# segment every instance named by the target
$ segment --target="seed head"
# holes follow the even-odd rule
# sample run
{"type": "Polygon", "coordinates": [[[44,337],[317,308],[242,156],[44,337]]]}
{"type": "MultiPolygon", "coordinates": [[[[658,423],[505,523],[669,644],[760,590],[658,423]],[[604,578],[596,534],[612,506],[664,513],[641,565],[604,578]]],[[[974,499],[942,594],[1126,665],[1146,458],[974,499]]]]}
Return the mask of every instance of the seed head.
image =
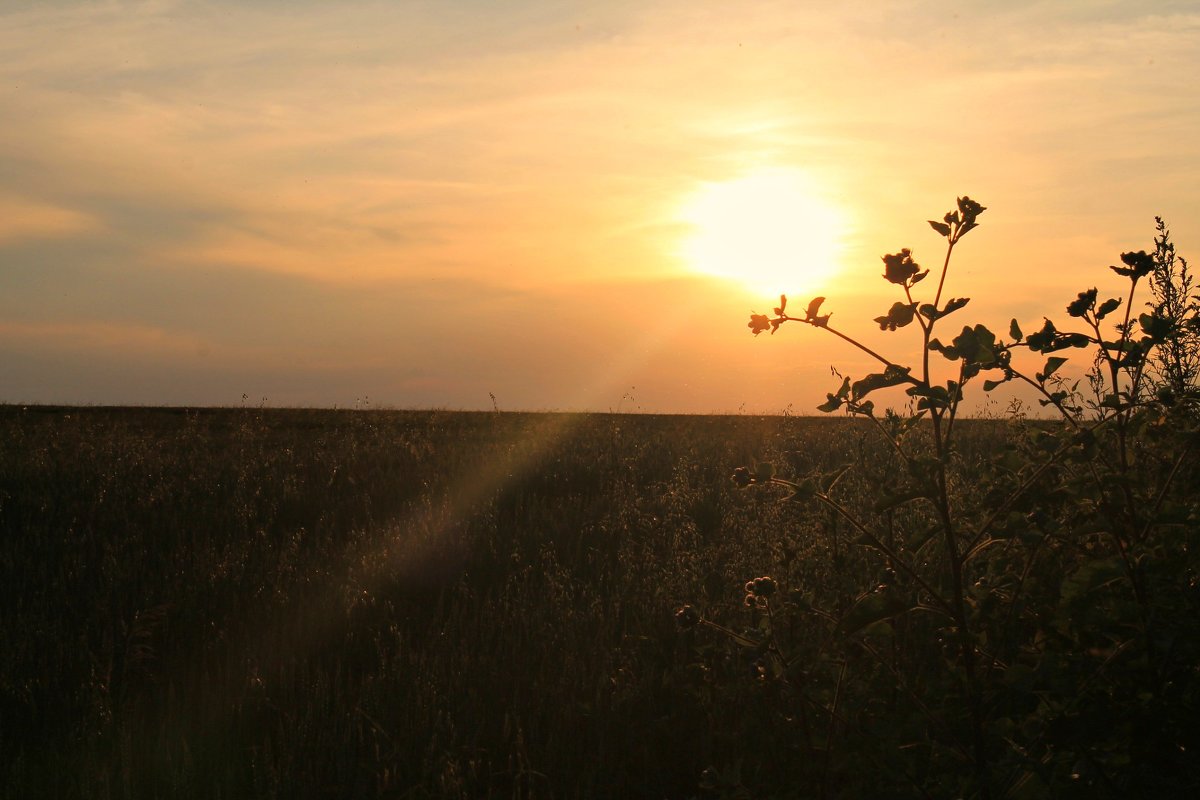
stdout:
{"type": "Polygon", "coordinates": [[[701,621],[701,616],[695,608],[690,605],[684,605],[677,609],[674,615],[676,623],[681,629],[686,630],[693,628],[701,621]]]}
{"type": "Polygon", "coordinates": [[[748,468],[744,467],[737,467],[731,478],[735,485],[741,488],[748,486],[753,482],[753,477],[748,468]]]}
{"type": "Polygon", "coordinates": [[[753,581],[754,593],[759,596],[765,598],[769,597],[774,594],[777,588],[777,584],[775,580],[768,576],[758,577],[753,581]]]}

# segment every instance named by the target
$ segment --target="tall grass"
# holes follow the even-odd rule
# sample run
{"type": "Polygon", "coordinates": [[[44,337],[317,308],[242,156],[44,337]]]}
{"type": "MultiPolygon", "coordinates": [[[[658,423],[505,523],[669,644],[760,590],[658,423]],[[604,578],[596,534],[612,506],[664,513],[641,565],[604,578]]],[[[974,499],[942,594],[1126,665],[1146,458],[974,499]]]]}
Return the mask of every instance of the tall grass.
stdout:
{"type": "MultiPolygon", "coordinates": [[[[872,446],[857,422],[783,418],[272,410],[55,409],[10,407],[0,407],[0,784],[6,797],[680,797],[694,795],[704,769],[737,770],[747,785],[783,787],[794,773],[786,737],[771,732],[798,724],[777,711],[736,649],[679,636],[670,612],[683,601],[703,604],[710,619],[741,625],[739,583],[764,571],[810,588],[845,582],[849,544],[823,514],[738,493],[727,479],[730,465],[768,458],[801,472],[829,469],[872,446]]],[[[1005,434],[1003,425],[980,426],[981,458],[1005,434]]]]}

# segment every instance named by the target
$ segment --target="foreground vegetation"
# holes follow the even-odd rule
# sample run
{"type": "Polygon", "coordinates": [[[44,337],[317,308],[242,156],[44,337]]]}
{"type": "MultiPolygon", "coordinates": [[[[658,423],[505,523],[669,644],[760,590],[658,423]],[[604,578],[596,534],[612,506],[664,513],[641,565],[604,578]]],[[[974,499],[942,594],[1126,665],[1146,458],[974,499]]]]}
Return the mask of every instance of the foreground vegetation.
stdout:
{"type": "Polygon", "coordinates": [[[977,323],[948,339],[943,321],[970,302],[944,293],[953,249],[986,209],[966,196],[931,228],[946,240],[941,271],[922,270],[909,249],[884,257],[884,276],[904,297],[876,320],[882,331],[915,333],[913,363],[861,343],[832,325],[820,296],[793,317],[783,296],[773,315],[751,314],[754,334],[800,324],[837,337],[879,363],[880,372],[843,378],[820,408],[844,419],[230,410],[0,409],[0,777],[11,797],[673,797],[886,798],[1197,797],[1200,785],[1200,466],[1200,302],[1160,220],[1154,250],[1121,254],[1122,294],[1087,288],[1066,306],[1067,326],[1049,320],[1028,336],[1014,319],[1003,336],[977,323]],[[964,395],[1022,382],[1056,419],[969,421],[959,415],[964,395]],[[876,412],[876,391],[906,392],[907,409],[876,412]],[[933,273],[938,287],[926,303],[915,286],[933,273]]]}
{"type": "Polygon", "coordinates": [[[817,534],[816,520],[738,492],[728,479],[729,465],[754,458],[793,458],[797,468],[829,467],[855,454],[858,426],[851,422],[784,419],[264,410],[41,409],[0,407],[0,784],[10,797],[688,796],[695,793],[703,769],[741,764],[748,781],[773,786],[788,769],[746,742],[780,724],[738,652],[722,652],[711,667],[747,680],[717,687],[670,615],[681,600],[709,601],[718,618],[737,625],[745,614],[731,588],[757,569],[827,574],[840,543],[817,534]]]}
{"type": "MultiPolygon", "coordinates": [[[[835,757],[870,762],[915,794],[931,797],[1188,797],[1200,790],[1196,760],[1200,614],[1196,456],[1200,416],[1200,304],[1186,260],[1177,256],[1164,220],[1157,219],[1153,250],[1121,253],[1116,289],[1086,288],[1066,305],[1067,325],[1049,319],[1027,336],[1015,318],[1000,335],[984,324],[963,324],[957,336],[942,322],[971,302],[946,292],[953,253],[987,208],[966,196],[930,227],[945,240],[940,269],[922,269],[909,248],[883,256],[883,279],[902,297],[874,321],[883,331],[912,333],[872,347],[835,328],[820,296],[794,317],[782,295],[772,317],[752,312],[748,326],[756,336],[794,322],[834,336],[876,361],[880,370],[855,380],[847,375],[819,408],[871,422],[885,453],[878,462],[860,460],[835,471],[783,478],[770,461],[736,469],[734,479],[740,486],[788,491],[788,500],[819,506],[854,532],[866,558],[853,571],[861,584],[873,561],[880,583],[849,598],[798,590],[781,596],[779,582],[766,575],[745,583],[745,605],[760,612],[756,627],[739,633],[684,605],[676,614],[681,627],[706,629],[755,652],[763,679],[785,686],[801,720],[805,753],[823,766],[803,773],[801,782],[827,797],[835,757]],[[989,464],[966,458],[959,412],[963,397],[1012,382],[1026,385],[1056,417],[1056,425],[1027,429],[1025,439],[996,444],[989,464]],[[907,412],[875,412],[875,391],[902,388],[911,401],[907,412]],[[866,497],[838,486],[845,474],[867,475],[878,475],[866,497]],[[800,637],[777,623],[799,615],[813,621],[800,637]],[[810,708],[825,725],[819,740],[807,720],[810,708]],[[857,747],[833,747],[837,733],[854,737],[857,747]],[[1060,371],[1075,357],[1074,377],[1060,371]]],[[[716,777],[712,786],[741,794],[740,781],[716,777]]],[[[870,779],[854,787],[881,794],[870,779]]]]}
{"type": "MultiPolygon", "coordinates": [[[[797,474],[858,462],[868,469],[842,477],[843,497],[871,497],[885,456],[865,424],[851,420],[256,410],[46,409],[0,408],[0,783],[9,797],[563,797],[816,796],[823,780],[833,795],[912,796],[914,789],[886,767],[923,736],[919,717],[894,730],[831,729],[816,709],[797,705],[786,684],[763,678],[761,653],[733,642],[677,630],[671,611],[687,600],[730,629],[755,628],[760,611],[742,604],[744,580],[764,573],[819,605],[844,608],[881,577],[872,555],[824,512],[737,490],[727,465],[767,459],[797,474]]],[[[1027,440],[1016,422],[963,422],[961,457],[985,474],[998,451],[1027,440]]],[[[1063,739],[1095,735],[1098,716],[1133,747],[1137,720],[1110,718],[1111,709],[1083,705],[1057,722],[1063,739]]],[[[853,686],[843,684],[840,717],[865,719],[898,699],[889,671],[881,668],[859,689],[876,693],[845,702],[853,686]]],[[[819,619],[795,613],[776,623],[815,643],[830,633],[819,619]]],[[[833,692],[840,664],[816,658],[804,666],[816,691],[833,692]]],[[[906,664],[916,682],[943,656],[941,641],[920,642],[923,663],[906,664]]],[[[1059,578],[1046,569],[1038,577],[1044,594],[1059,594],[1059,578]]],[[[1195,705],[1178,705],[1164,720],[1195,711],[1195,705]]],[[[1097,678],[1094,691],[1117,689],[1097,678]]]]}

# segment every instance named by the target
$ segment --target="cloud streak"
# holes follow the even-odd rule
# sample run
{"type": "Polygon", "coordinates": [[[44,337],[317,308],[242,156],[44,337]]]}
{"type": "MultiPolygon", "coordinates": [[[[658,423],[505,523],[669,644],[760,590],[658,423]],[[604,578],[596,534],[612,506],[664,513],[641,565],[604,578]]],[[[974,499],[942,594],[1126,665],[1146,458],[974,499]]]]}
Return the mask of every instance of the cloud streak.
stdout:
{"type": "MultiPolygon", "coordinates": [[[[677,356],[693,373],[664,366],[621,326],[629,310],[654,315],[664,283],[684,277],[679,210],[696,187],[774,165],[801,169],[849,212],[848,275],[875,275],[879,254],[910,245],[930,260],[937,245],[918,224],[964,191],[992,208],[958,277],[980,311],[1003,315],[1008,297],[1071,295],[1121,250],[1147,246],[1153,213],[1177,221],[1180,250],[1192,253],[1186,220],[1197,219],[1200,101],[1191,86],[1200,66],[1200,16],[1189,3],[1159,3],[1153,11],[1091,4],[959,4],[954,15],[935,3],[907,2],[838,9],[823,4],[769,3],[746,7],[671,1],[584,8],[569,2],[518,2],[499,12],[475,3],[182,3],[30,4],[0,14],[0,114],[13,123],[0,128],[0,297],[10,351],[68,347],[75,325],[101,325],[93,340],[147,354],[156,346],[207,375],[271,373],[307,402],[343,402],[355,389],[327,388],[329,364],[349,365],[340,379],[375,386],[382,402],[484,407],[491,386],[529,407],[610,406],[601,396],[636,378],[662,410],[736,408],[744,401],[769,411],[823,397],[823,390],[782,386],[768,362],[735,346],[748,297],[725,297],[734,309],[722,317],[714,284],[695,305],[731,325],[702,342],[726,360],[677,356]],[[606,353],[609,378],[577,367],[606,353]],[[684,398],[683,383],[709,394],[684,398]]],[[[109,398],[74,366],[43,382],[46,397],[109,398]]],[[[678,330],[661,334],[657,352],[689,346],[678,330]]],[[[861,281],[852,276],[839,294],[853,308],[861,281]]],[[[819,346],[813,362],[838,362],[839,352],[819,346]]]]}

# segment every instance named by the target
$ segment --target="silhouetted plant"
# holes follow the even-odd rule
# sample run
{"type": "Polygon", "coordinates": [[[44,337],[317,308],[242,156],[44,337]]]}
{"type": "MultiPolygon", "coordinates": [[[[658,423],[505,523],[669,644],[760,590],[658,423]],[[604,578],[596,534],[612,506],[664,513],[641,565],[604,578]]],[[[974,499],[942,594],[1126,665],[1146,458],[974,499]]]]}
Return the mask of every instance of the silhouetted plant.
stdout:
{"type": "Polygon", "coordinates": [[[853,530],[858,551],[846,559],[833,539],[835,578],[777,589],[776,579],[759,577],[745,586],[751,626],[742,632],[712,621],[691,605],[676,612],[681,627],[713,629],[753,655],[757,678],[782,685],[796,717],[812,794],[928,796],[938,797],[1179,796],[1200,787],[1200,768],[1192,755],[1200,744],[1193,718],[1200,704],[1200,563],[1200,510],[1192,468],[1198,435],[1189,407],[1200,359],[1196,302],[1185,260],[1177,258],[1160,219],[1155,253],[1127,252],[1112,270],[1127,281],[1123,299],[1087,289],[1065,308],[1077,329],[1061,328],[1049,319],[1027,336],[1014,318],[1003,336],[978,323],[939,339],[943,319],[966,307],[970,298],[944,297],[953,251],[986,209],[967,196],[953,210],[928,224],[947,241],[932,300],[922,301],[914,290],[930,275],[907,248],[884,256],[883,278],[903,295],[874,320],[885,333],[916,328],[919,346],[914,364],[884,355],[833,326],[819,296],[793,317],[784,296],[772,315],[752,313],[748,326],[755,335],[798,322],[836,336],[879,363],[880,369],[855,380],[847,375],[818,409],[866,419],[880,435],[886,455],[861,458],[835,471],[784,478],[770,462],[734,470],[736,486],[786,489],[789,502],[819,503],[829,509],[829,525],[853,530]],[[967,458],[959,418],[965,388],[978,381],[984,393],[1012,380],[1030,387],[1059,420],[1026,422],[996,451],[967,458]],[[900,386],[911,400],[909,413],[876,412],[873,392],[900,386]],[[865,505],[840,488],[854,473],[874,476],[874,502],[865,505]],[[1087,385],[1063,371],[1071,351],[1091,354],[1087,385]],[[1135,314],[1136,290],[1148,278],[1153,299],[1146,313],[1135,314]],[[938,378],[934,355],[949,363],[950,377],[938,378]],[[858,589],[845,591],[844,575],[853,575],[858,589]]]}
{"type": "Polygon", "coordinates": [[[1192,277],[1187,260],[1177,255],[1165,222],[1161,217],[1156,217],[1154,269],[1150,276],[1152,302],[1148,304],[1158,315],[1180,326],[1152,355],[1150,369],[1158,389],[1170,392],[1164,399],[1186,399],[1195,394],[1200,373],[1200,300],[1195,293],[1192,277]]]}

